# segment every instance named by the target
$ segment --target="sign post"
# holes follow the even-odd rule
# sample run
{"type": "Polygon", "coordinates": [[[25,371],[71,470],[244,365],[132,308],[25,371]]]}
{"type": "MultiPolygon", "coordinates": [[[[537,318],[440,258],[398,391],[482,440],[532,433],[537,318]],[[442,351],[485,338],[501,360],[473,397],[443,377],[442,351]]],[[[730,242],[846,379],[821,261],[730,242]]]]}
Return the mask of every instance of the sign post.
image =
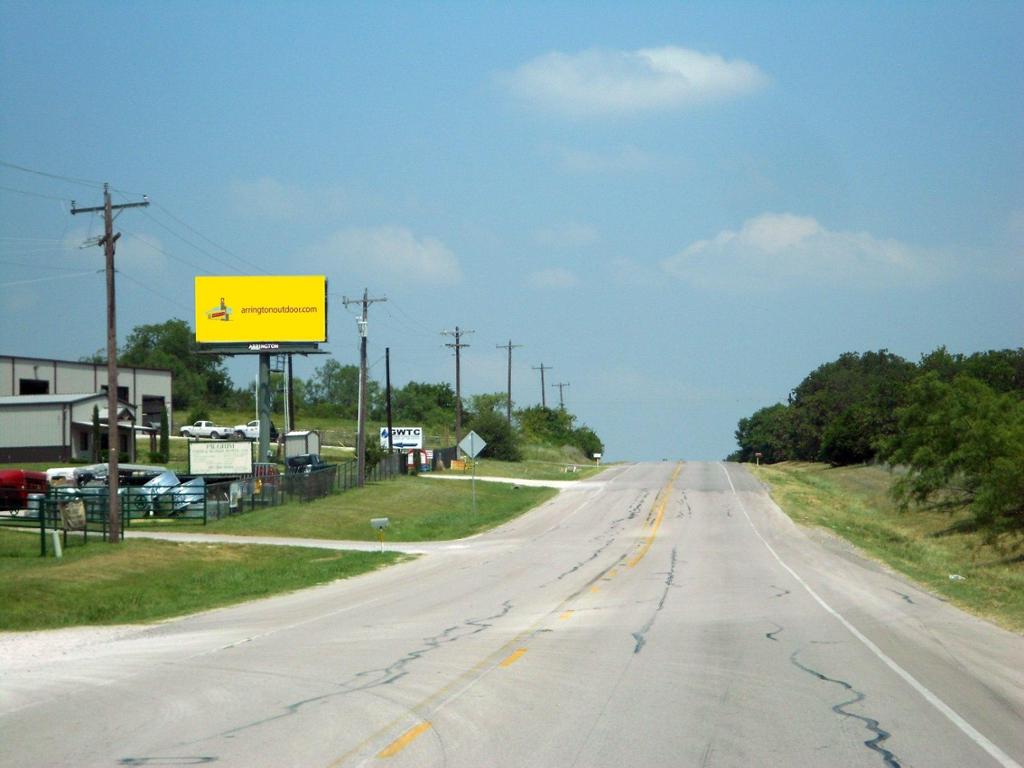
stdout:
{"type": "Polygon", "coordinates": [[[383,553],[384,549],[383,539],[384,537],[384,529],[389,526],[389,518],[385,517],[380,518],[371,518],[370,522],[372,527],[377,531],[380,543],[380,552],[383,553]]]}
{"type": "MultiPolygon", "coordinates": [[[[472,430],[458,443],[458,448],[472,460],[486,447],[487,443],[476,432],[472,430]]],[[[476,511],[475,473],[476,462],[472,461],[472,511],[475,517],[476,511]]]]}

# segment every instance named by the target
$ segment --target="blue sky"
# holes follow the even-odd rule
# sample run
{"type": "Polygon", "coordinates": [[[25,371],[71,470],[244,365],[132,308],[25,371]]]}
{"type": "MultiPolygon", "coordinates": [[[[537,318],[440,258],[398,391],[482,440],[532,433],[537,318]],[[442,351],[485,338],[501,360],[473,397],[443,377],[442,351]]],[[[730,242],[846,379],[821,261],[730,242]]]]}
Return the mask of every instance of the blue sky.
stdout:
{"type": "MultiPolygon", "coordinates": [[[[1021,346],[1024,231],[1024,6],[1018,3],[195,3],[31,3],[0,0],[0,180],[0,353],[76,359],[105,345],[102,249],[78,247],[102,228],[98,218],[68,215],[68,200],[96,206],[102,180],[113,184],[117,203],[148,193],[154,205],[119,217],[119,330],[191,314],[195,274],[327,274],[331,293],[328,350],[342,363],[357,362],[356,325],[341,296],[388,296],[370,311],[370,357],[381,380],[383,349],[391,346],[394,381],[454,381],[454,364],[440,331],[457,326],[474,330],[462,360],[465,394],[504,390],[506,356],[496,345],[513,340],[513,397],[519,406],[540,402],[539,364],[546,364],[549,405],[564,381],[567,407],[602,437],[609,459],[720,458],[731,450],[736,420],[781,399],[812,369],[844,352],[887,348],[912,360],[942,344],[958,352],[1021,346]],[[80,181],[37,176],[14,165],[80,181]]],[[[229,365],[237,384],[252,379],[256,361],[241,357],[229,365]]],[[[296,364],[305,377],[322,358],[296,364]]]]}

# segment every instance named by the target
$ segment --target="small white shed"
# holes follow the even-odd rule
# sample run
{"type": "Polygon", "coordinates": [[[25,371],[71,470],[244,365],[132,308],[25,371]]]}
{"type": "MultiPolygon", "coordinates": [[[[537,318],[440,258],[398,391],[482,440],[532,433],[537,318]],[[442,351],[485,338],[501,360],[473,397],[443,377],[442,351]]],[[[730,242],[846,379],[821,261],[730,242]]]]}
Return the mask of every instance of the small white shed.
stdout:
{"type": "Polygon", "coordinates": [[[293,431],[285,434],[285,459],[305,454],[320,454],[321,441],[319,433],[314,431],[305,430],[303,431],[293,431]]]}

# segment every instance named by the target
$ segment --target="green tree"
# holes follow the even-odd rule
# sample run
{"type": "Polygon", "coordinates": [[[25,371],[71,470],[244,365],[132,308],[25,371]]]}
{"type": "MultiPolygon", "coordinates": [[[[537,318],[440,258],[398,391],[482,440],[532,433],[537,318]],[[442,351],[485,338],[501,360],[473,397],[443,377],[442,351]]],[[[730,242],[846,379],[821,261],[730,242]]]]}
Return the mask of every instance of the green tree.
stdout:
{"type": "Polygon", "coordinates": [[[874,458],[878,444],[895,432],[895,411],[905,400],[906,388],[917,372],[914,365],[884,349],[877,352],[845,353],[835,361],[823,365],[807,376],[793,392],[790,398],[793,458],[812,461],[826,461],[836,465],[868,461],[874,458]]]}
{"type": "Polygon", "coordinates": [[[886,444],[883,455],[889,462],[907,466],[907,474],[898,480],[893,490],[903,509],[916,505],[951,510],[968,509],[976,525],[994,537],[1009,533],[1024,534],[1024,403],[1017,393],[999,393],[986,384],[966,375],[959,375],[950,382],[943,381],[939,373],[934,370],[919,378],[910,388],[907,405],[898,412],[899,430],[886,444]]]}
{"type": "Polygon", "coordinates": [[[392,399],[393,419],[407,423],[454,427],[456,394],[448,383],[432,384],[410,381],[404,387],[393,390],[392,399]]]}
{"type": "Polygon", "coordinates": [[[538,405],[517,410],[516,417],[525,438],[529,441],[547,443],[557,445],[572,445],[575,417],[567,411],[560,409],[553,409],[538,405]]]}
{"type": "Polygon", "coordinates": [[[749,417],[740,420],[735,435],[739,450],[730,456],[731,460],[747,462],[754,462],[760,452],[763,463],[774,463],[793,459],[795,455],[793,436],[793,416],[791,408],[785,404],[777,404],[760,409],[749,417]]]}
{"type": "Polygon", "coordinates": [[[584,425],[574,430],[573,435],[573,444],[577,447],[589,458],[594,458],[595,454],[604,453],[604,447],[603,443],[595,432],[587,426],[584,425]]]}
{"type": "Polygon", "coordinates": [[[137,326],[127,336],[118,356],[119,363],[123,365],[167,369],[173,373],[173,403],[175,408],[187,409],[199,406],[224,406],[233,394],[233,385],[220,356],[200,353],[191,328],[184,320],[172,319],[161,323],[137,326]]]}
{"type": "MultiPolygon", "coordinates": [[[[304,385],[303,396],[306,406],[317,413],[351,419],[357,418],[359,398],[359,367],[355,365],[343,365],[333,359],[329,359],[317,369],[304,385]]],[[[371,379],[367,379],[367,412],[375,411],[381,396],[379,383],[371,379]]]]}
{"type": "Polygon", "coordinates": [[[480,412],[473,412],[467,426],[481,436],[486,443],[481,455],[485,457],[506,461],[520,461],[522,457],[518,436],[507,420],[506,415],[495,409],[487,409],[480,412]]]}

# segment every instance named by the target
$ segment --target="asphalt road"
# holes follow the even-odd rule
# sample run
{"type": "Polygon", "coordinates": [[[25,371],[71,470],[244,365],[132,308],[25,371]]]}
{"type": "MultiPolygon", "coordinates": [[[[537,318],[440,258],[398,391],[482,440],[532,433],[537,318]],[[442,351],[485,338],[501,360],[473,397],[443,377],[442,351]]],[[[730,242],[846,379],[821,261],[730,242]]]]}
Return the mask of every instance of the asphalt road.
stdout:
{"type": "Polygon", "coordinates": [[[810,538],[779,511],[756,481],[737,465],[660,463],[615,468],[594,481],[582,482],[534,512],[496,531],[454,544],[435,545],[414,562],[343,582],[141,629],[117,630],[85,642],[59,644],[60,634],[42,633],[27,654],[21,641],[0,660],[0,766],[318,766],[1017,766],[1024,762],[1024,638],[965,615],[820,534],[810,538]]]}

